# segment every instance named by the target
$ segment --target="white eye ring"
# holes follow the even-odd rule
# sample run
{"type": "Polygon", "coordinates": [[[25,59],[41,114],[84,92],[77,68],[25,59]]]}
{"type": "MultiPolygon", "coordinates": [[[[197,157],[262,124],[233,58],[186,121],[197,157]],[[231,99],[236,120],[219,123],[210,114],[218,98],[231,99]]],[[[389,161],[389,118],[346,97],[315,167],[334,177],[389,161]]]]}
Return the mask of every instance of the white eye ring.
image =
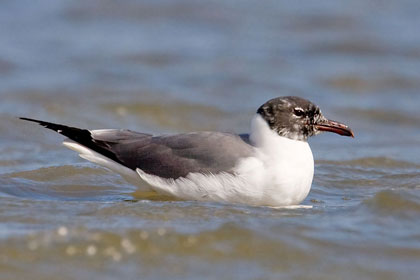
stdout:
{"type": "Polygon", "coordinates": [[[303,109],[299,107],[295,107],[297,108],[294,108],[294,114],[299,117],[303,116],[305,113],[303,109]]]}

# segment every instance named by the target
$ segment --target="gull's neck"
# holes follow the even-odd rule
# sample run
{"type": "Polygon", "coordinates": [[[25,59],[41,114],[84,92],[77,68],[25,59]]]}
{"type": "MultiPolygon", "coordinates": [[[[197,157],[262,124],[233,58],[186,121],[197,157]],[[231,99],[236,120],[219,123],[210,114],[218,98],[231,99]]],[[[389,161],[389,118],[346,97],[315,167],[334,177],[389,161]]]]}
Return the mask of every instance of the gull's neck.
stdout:
{"type": "Polygon", "coordinates": [[[286,146],[290,145],[299,147],[300,146],[308,146],[307,141],[301,141],[292,139],[279,135],[269,127],[268,123],[264,120],[260,114],[256,114],[253,118],[251,122],[251,127],[250,140],[253,146],[260,149],[270,149],[274,148],[279,145],[286,146]]]}

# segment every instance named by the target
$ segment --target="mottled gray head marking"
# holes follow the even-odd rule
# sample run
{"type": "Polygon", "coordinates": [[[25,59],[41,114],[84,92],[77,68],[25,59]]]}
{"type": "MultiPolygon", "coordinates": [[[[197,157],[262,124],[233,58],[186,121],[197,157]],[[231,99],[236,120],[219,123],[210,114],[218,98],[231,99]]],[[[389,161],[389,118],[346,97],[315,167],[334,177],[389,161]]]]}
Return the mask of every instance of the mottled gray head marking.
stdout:
{"type": "Polygon", "coordinates": [[[318,106],[307,100],[299,97],[289,96],[284,97],[280,97],[269,100],[258,109],[257,113],[261,115],[266,122],[267,122],[271,129],[280,135],[291,139],[305,141],[310,137],[318,133],[315,124],[326,118],[324,118],[318,106]]]}

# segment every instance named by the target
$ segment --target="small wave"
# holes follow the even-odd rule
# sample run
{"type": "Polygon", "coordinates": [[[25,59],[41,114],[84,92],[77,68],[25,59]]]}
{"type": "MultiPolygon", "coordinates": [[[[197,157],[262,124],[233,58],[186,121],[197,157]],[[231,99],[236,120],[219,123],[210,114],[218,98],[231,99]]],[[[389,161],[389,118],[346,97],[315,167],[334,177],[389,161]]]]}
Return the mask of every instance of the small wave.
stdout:
{"type": "Polygon", "coordinates": [[[366,167],[370,168],[372,167],[389,168],[419,168],[420,170],[420,165],[415,163],[405,161],[397,160],[391,158],[385,157],[365,157],[361,158],[348,160],[338,161],[320,160],[316,162],[320,164],[332,165],[347,166],[366,167]]]}
{"type": "Polygon", "coordinates": [[[140,117],[143,120],[149,121],[162,127],[173,129],[186,131],[198,129],[203,130],[211,130],[216,129],[215,122],[220,122],[227,117],[227,113],[215,107],[199,104],[190,104],[177,101],[174,101],[170,103],[160,103],[156,102],[142,103],[114,103],[106,104],[102,107],[107,111],[111,111],[123,117],[128,115],[140,117]],[[213,124],[208,120],[214,120],[213,124]]]}
{"type": "Polygon", "coordinates": [[[400,111],[385,109],[376,109],[368,108],[370,109],[355,108],[351,108],[346,111],[353,116],[355,116],[366,121],[367,120],[378,123],[386,124],[401,125],[406,125],[413,126],[417,127],[420,122],[420,118],[414,114],[404,113],[400,111]]]}
{"type": "MultiPolygon", "coordinates": [[[[1,243],[0,248],[4,253],[8,247],[19,248],[27,254],[35,255],[39,258],[47,259],[51,256],[65,260],[78,259],[115,262],[134,257],[141,258],[155,268],[160,268],[160,258],[175,256],[179,258],[199,257],[211,262],[222,263],[233,260],[238,261],[255,261],[261,263],[272,263],[272,265],[281,265],[284,269],[296,262],[302,263],[312,260],[317,257],[286,241],[261,235],[254,231],[238,225],[230,224],[225,224],[216,229],[194,233],[180,233],[166,227],[160,226],[154,228],[140,229],[133,229],[121,232],[115,231],[93,230],[77,227],[60,226],[24,237],[25,240],[11,237],[7,243],[1,243]],[[280,263],[272,260],[282,259],[284,255],[289,256],[280,263]]],[[[13,255],[14,260],[19,259],[21,255],[13,255]]]]}
{"type": "Polygon", "coordinates": [[[106,199],[110,200],[121,199],[121,195],[132,191],[134,187],[129,186],[121,177],[102,168],[94,167],[64,165],[62,166],[53,166],[26,171],[14,172],[2,175],[0,179],[0,193],[22,198],[57,200],[98,200],[106,199]]]}
{"type": "Polygon", "coordinates": [[[391,213],[395,214],[397,213],[404,214],[408,214],[413,213],[418,215],[420,211],[420,197],[417,191],[412,191],[406,190],[402,191],[390,190],[384,190],[386,191],[381,191],[375,194],[373,197],[366,200],[362,203],[365,205],[376,211],[384,213],[391,213]]]}
{"type": "Polygon", "coordinates": [[[44,167],[32,170],[16,172],[9,173],[4,175],[5,177],[14,178],[20,178],[35,181],[45,182],[59,180],[63,180],[69,178],[77,179],[77,177],[84,177],[89,175],[93,175],[97,176],[106,174],[108,172],[103,169],[91,167],[70,165],[63,165],[59,166],[54,166],[44,167]]]}
{"type": "Polygon", "coordinates": [[[334,188],[340,187],[340,189],[345,188],[356,188],[360,187],[372,189],[372,188],[387,189],[394,188],[415,189],[420,187],[420,166],[412,162],[397,160],[385,157],[365,157],[351,160],[339,161],[329,161],[323,160],[317,161],[315,180],[319,185],[334,188]]]}
{"type": "MultiPolygon", "coordinates": [[[[358,92],[363,93],[367,91],[380,91],[394,89],[417,89],[420,87],[420,83],[416,79],[409,77],[394,75],[379,77],[367,78],[355,75],[344,75],[337,77],[331,78],[324,81],[327,85],[344,90],[350,90],[353,92],[358,92]]],[[[372,49],[372,51],[377,51],[376,49],[372,49]]]]}

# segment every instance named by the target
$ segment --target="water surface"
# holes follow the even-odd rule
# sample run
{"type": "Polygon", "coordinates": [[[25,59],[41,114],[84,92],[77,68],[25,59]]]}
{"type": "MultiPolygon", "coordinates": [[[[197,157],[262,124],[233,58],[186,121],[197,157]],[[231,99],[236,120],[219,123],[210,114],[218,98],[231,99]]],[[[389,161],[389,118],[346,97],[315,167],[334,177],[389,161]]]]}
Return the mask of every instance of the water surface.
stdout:
{"type": "Polygon", "coordinates": [[[272,1],[95,1],[13,1],[5,0],[0,11],[0,118],[0,279],[356,279],[415,279],[420,272],[420,153],[420,95],[420,32],[420,3],[414,0],[392,1],[315,1],[310,2],[272,1]],[[60,145],[62,137],[33,124],[20,121],[15,117],[24,116],[88,128],[125,128],[154,133],[167,133],[198,130],[218,130],[241,133],[248,131],[249,122],[257,107],[269,99],[281,95],[297,95],[310,99],[320,106],[326,116],[349,124],[356,133],[355,139],[325,134],[310,140],[316,162],[314,184],[304,204],[314,206],[310,209],[284,209],[174,200],[150,194],[140,196],[136,189],[116,174],[87,162],[60,145]]]}

